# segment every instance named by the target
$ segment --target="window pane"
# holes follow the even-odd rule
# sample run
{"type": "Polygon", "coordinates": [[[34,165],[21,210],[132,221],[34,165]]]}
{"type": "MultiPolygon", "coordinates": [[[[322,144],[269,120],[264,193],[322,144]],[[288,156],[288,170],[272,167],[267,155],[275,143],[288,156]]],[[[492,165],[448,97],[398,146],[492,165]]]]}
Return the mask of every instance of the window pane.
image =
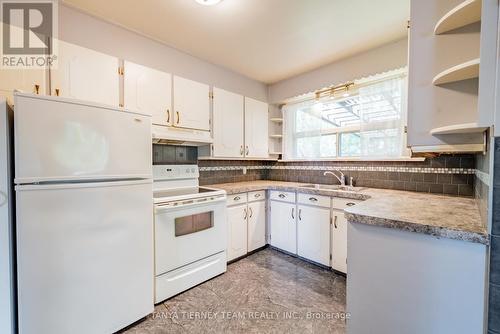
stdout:
{"type": "Polygon", "coordinates": [[[323,158],[336,157],[337,155],[337,138],[336,134],[332,135],[325,135],[321,136],[320,145],[320,157],[323,158]]]}
{"type": "Polygon", "coordinates": [[[296,143],[296,157],[300,159],[303,158],[317,158],[319,155],[319,151],[320,137],[307,137],[297,138],[296,143]]]}
{"type": "Polygon", "coordinates": [[[361,152],[361,141],[359,131],[354,133],[344,133],[340,134],[340,156],[346,157],[355,156],[360,156],[361,152]]]}

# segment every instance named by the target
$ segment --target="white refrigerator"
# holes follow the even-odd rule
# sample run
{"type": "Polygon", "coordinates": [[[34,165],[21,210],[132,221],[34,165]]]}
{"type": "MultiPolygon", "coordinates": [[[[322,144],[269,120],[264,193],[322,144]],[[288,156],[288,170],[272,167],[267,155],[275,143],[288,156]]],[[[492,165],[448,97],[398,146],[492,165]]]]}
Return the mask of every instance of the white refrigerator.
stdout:
{"type": "Polygon", "coordinates": [[[153,229],[151,145],[151,121],[149,116],[111,107],[68,99],[17,93],[14,98],[15,174],[19,334],[67,334],[112,333],[144,317],[153,311],[153,229]]]}
{"type": "Polygon", "coordinates": [[[5,99],[0,99],[0,333],[13,334],[16,332],[15,323],[15,294],[14,243],[14,231],[13,214],[14,205],[13,200],[12,175],[12,111],[7,105],[5,99]]]}

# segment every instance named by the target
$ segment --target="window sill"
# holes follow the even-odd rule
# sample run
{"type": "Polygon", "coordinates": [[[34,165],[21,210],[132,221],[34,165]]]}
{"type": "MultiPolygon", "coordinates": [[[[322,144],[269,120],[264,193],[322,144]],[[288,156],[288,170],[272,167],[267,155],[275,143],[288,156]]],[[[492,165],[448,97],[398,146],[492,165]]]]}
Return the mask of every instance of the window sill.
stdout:
{"type": "Polygon", "coordinates": [[[345,157],[340,157],[338,158],[316,159],[281,159],[277,161],[282,162],[312,162],[323,161],[328,162],[343,161],[350,162],[348,161],[376,162],[421,162],[426,160],[422,157],[413,158],[409,157],[393,158],[367,158],[345,157]]]}

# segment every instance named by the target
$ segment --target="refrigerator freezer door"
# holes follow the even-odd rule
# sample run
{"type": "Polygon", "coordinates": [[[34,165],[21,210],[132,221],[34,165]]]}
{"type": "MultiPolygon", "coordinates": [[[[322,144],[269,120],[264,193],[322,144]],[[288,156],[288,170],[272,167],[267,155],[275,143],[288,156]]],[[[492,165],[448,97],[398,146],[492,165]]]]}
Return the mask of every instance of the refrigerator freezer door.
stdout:
{"type": "Polygon", "coordinates": [[[7,107],[5,100],[0,101],[0,297],[0,333],[10,334],[14,334],[14,298],[13,283],[14,279],[13,272],[13,243],[12,198],[12,188],[10,156],[10,136],[11,132],[10,121],[10,111],[7,107]]]}
{"type": "Polygon", "coordinates": [[[29,185],[16,187],[17,222],[18,294],[19,334],[33,333],[44,334],[67,333],[77,334],[100,333],[112,333],[140,319],[153,311],[153,212],[151,196],[152,190],[151,180],[143,181],[113,182],[63,185],[29,185]]]}
{"type": "Polygon", "coordinates": [[[149,116],[75,100],[68,99],[17,93],[15,97],[15,151],[16,171],[15,180],[16,184],[49,181],[80,180],[146,178],[151,178],[151,120],[149,116]]]}

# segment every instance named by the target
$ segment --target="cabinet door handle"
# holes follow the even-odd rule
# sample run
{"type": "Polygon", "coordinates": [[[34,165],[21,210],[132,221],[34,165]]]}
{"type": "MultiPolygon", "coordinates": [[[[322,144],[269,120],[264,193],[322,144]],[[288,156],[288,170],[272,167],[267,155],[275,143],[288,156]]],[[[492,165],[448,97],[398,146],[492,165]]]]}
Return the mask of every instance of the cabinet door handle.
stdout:
{"type": "Polygon", "coordinates": [[[177,111],[176,110],[177,120],[176,124],[179,124],[180,122],[180,113],[181,112],[177,111]]]}
{"type": "Polygon", "coordinates": [[[249,148],[250,147],[246,146],[246,155],[249,155],[249,148]]]}
{"type": "Polygon", "coordinates": [[[34,86],[35,90],[35,94],[37,94],[38,96],[39,92],[40,85],[36,84],[34,86]]]}
{"type": "Polygon", "coordinates": [[[314,197],[310,197],[309,200],[315,202],[319,201],[318,200],[318,199],[314,197]]]}
{"type": "Polygon", "coordinates": [[[240,148],[240,155],[242,155],[243,157],[244,152],[243,145],[241,145],[240,148]]]}
{"type": "Polygon", "coordinates": [[[60,89],[59,88],[55,88],[55,95],[58,96],[60,95],[60,89]]]}
{"type": "Polygon", "coordinates": [[[293,207],[291,213],[292,219],[295,219],[294,212],[295,207],[294,209],[293,207]]]}
{"type": "Polygon", "coordinates": [[[299,209],[298,213],[298,217],[300,221],[301,219],[301,209],[299,209]]]}
{"type": "Polygon", "coordinates": [[[335,216],[334,219],[334,226],[336,230],[338,228],[337,221],[338,216],[335,216]]]}
{"type": "Polygon", "coordinates": [[[251,207],[249,209],[250,213],[249,218],[252,218],[253,214],[253,211],[251,207]]]}
{"type": "Polygon", "coordinates": [[[346,206],[353,206],[356,204],[352,202],[348,202],[350,203],[346,203],[346,206]]]}
{"type": "Polygon", "coordinates": [[[281,198],[285,198],[286,196],[287,195],[280,193],[282,194],[279,194],[280,199],[281,198]]]}
{"type": "Polygon", "coordinates": [[[247,219],[247,214],[248,216],[247,210],[248,209],[244,208],[244,219],[247,219]]]}
{"type": "Polygon", "coordinates": [[[170,112],[168,108],[167,111],[167,123],[170,123],[170,112]]]}

